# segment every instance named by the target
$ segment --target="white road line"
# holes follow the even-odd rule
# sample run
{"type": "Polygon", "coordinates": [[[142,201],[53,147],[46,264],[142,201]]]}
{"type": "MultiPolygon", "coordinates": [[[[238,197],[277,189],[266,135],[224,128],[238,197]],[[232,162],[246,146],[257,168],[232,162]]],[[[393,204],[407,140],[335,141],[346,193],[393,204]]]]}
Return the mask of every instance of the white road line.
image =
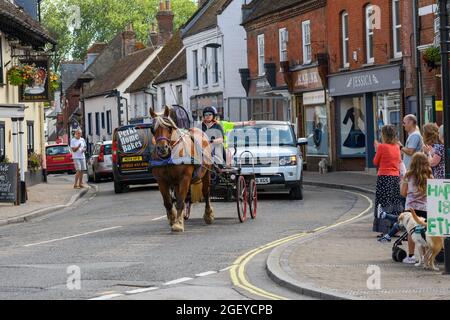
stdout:
{"type": "Polygon", "coordinates": [[[231,266],[228,267],[223,269],[222,268],[219,272],[229,271],[227,270],[231,269],[231,266]]]}
{"type": "Polygon", "coordinates": [[[210,275],[215,274],[218,272],[216,271],[208,271],[206,272],[201,273],[194,275],[197,277],[204,277],[210,275]]]}
{"type": "Polygon", "coordinates": [[[28,247],[55,242],[68,239],[79,237],[96,233],[112,230],[120,228],[122,228],[122,226],[115,226],[117,227],[106,228],[102,229],[75,235],[51,240],[35,243],[24,245],[24,247],[28,247]]]}
{"type": "Polygon", "coordinates": [[[107,300],[118,297],[123,296],[123,294],[108,294],[110,295],[106,295],[90,299],[88,300],[107,300]]]}
{"type": "Polygon", "coordinates": [[[150,288],[135,289],[137,290],[126,291],[126,294],[135,294],[147,292],[152,291],[159,289],[158,287],[148,287],[150,288]]]}
{"type": "Polygon", "coordinates": [[[177,284],[191,280],[193,280],[193,278],[185,277],[183,278],[182,278],[170,281],[163,284],[164,285],[166,286],[171,285],[177,284]]]}
{"type": "Polygon", "coordinates": [[[154,221],[163,220],[161,219],[168,217],[166,216],[162,216],[157,218],[152,219],[152,221],[154,221]]]}

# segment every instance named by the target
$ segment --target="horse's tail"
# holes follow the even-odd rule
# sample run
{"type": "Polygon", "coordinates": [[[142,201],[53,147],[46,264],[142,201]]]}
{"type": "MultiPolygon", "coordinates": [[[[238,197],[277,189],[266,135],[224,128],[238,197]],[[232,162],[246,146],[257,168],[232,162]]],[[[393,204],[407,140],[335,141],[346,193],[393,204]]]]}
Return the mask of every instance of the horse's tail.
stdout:
{"type": "Polygon", "coordinates": [[[199,180],[198,182],[191,184],[190,191],[191,204],[192,203],[198,203],[202,201],[203,197],[203,185],[202,180],[199,180]]]}

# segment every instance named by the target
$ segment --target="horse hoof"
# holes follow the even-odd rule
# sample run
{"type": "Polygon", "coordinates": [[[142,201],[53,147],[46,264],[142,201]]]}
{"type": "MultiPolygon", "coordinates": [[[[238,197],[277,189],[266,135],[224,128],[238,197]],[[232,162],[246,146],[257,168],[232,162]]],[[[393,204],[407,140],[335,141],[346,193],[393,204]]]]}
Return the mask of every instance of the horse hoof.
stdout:
{"type": "Polygon", "coordinates": [[[179,224],[174,224],[172,227],[172,232],[184,232],[184,227],[179,224]]]}
{"type": "Polygon", "coordinates": [[[209,225],[213,224],[214,220],[214,217],[205,215],[204,218],[205,223],[209,225]]]}

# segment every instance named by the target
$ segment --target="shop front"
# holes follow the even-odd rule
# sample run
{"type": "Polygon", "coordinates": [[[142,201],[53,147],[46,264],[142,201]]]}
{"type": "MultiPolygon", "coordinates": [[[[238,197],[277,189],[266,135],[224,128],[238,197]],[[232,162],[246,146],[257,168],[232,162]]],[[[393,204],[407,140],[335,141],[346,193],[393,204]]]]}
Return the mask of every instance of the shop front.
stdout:
{"type": "Polygon", "coordinates": [[[292,97],[293,102],[294,118],[297,123],[299,137],[306,137],[309,143],[304,151],[308,171],[317,171],[319,163],[322,159],[326,159],[329,164],[332,161],[330,143],[330,109],[325,88],[326,88],[326,75],[327,69],[326,64],[318,64],[306,67],[300,66],[290,68],[288,61],[282,64],[285,79],[292,97]]]}
{"type": "Polygon", "coordinates": [[[381,141],[381,127],[390,124],[396,126],[400,138],[403,134],[402,125],[403,110],[402,106],[401,65],[388,65],[363,70],[331,75],[328,80],[329,88],[329,94],[332,98],[335,112],[335,139],[331,142],[336,144],[336,161],[333,165],[336,170],[349,171],[355,171],[374,170],[373,159],[375,153],[374,144],[375,140],[381,141]]]}

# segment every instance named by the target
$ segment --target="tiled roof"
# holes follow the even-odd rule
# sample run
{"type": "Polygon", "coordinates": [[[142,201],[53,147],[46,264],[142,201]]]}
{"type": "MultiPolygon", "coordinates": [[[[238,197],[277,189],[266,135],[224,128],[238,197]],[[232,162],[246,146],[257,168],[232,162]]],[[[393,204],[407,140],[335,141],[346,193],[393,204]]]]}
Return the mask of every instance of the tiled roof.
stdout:
{"type": "Polygon", "coordinates": [[[172,61],[176,54],[180,52],[183,47],[183,43],[181,39],[181,32],[177,31],[148,66],[134,82],[126,91],[127,93],[131,93],[140,91],[145,89],[148,85],[152,83],[158,75],[163,69],[166,66],[172,61]]]}
{"type": "MultiPolygon", "coordinates": [[[[188,37],[202,32],[213,28],[217,26],[217,15],[227,7],[231,2],[230,0],[210,0],[210,4],[206,4],[207,8],[201,16],[195,18],[198,19],[192,24],[187,32],[182,37],[188,37]]],[[[195,15],[194,16],[199,14],[199,10],[195,15]]],[[[184,25],[187,26],[188,24],[184,25]]]]}
{"type": "Polygon", "coordinates": [[[87,54],[93,54],[97,53],[99,54],[109,45],[106,43],[95,43],[91,46],[90,46],[87,52],[87,54]]]}
{"type": "Polygon", "coordinates": [[[109,92],[115,89],[129,77],[131,73],[135,71],[154,51],[152,48],[147,48],[133,53],[121,59],[111,66],[108,72],[98,78],[95,78],[94,83],[92,87],[88,88],[84,94],[85,97],[91,97],[101,95],[109,92]]]}
{"type": "Polygon", "coordinates": [[[244,19],[243,23],[245,24],[251,21],[269,14],[300,4],[303,2],[308,2],[311,0],[279,0],[275,1],[271,0],[254,0],[247,6],[252,12],[244,19]]]}
{"type": "Polygon", "coordinates": [[[178,80],[187,79],[187,74],[186,55],[186,51],[184,48],[181,53],[177,56],[163,72],[155,79],[154,84],[159,84],[178,80]]]}
{"type": "Polygon", "coordinates": [[[0,30],[4,31],[19,38],[24,42],[28,42],[32,45],[41,47],[48,43],[56,44],[56,40],[49,33],[39,22],[35,20],[28,14],[17,7],[17,6],[6,0],[0,0],[0,30]]]}

